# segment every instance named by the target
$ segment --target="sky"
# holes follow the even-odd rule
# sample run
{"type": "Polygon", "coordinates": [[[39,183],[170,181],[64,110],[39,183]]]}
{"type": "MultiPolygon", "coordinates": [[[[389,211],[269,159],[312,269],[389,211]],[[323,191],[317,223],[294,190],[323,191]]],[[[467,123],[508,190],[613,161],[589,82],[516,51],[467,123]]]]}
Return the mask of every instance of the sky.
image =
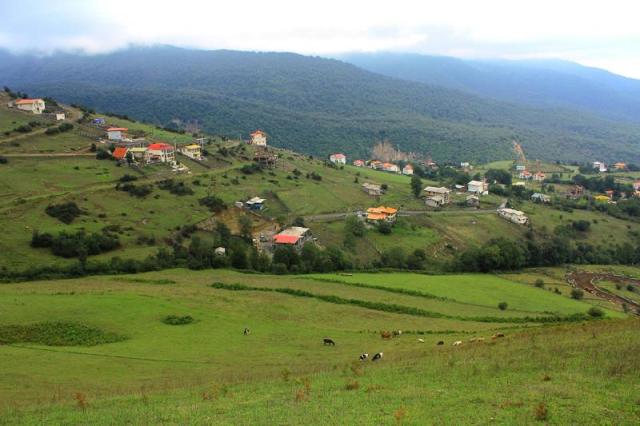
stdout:
{"type": "Polygon", "coordinates": [[[230,49],[260,51],[285,51],[324,56],[355,52],[393,51],[474,58],[529,59],[547,58],[564,59],[609,70],[629,77],[640,78],[640,2],[631,0],[583,1],[567,0],[442,0],[436,1],[392,0],[325,0],[312,2],[284,0],[201,1],[191,0],[0,0],[0,47],[16,52],[32,52],[47,54],[57,51],[80,51],[88,53],[103,53],[133,45],[171,44],[176,46],[209,49],[230,49]]]}

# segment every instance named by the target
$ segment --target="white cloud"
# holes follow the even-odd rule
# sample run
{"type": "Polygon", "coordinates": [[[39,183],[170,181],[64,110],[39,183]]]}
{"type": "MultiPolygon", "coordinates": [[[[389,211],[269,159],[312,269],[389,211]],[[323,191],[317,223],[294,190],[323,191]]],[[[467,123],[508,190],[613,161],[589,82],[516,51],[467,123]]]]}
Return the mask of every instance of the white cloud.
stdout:
{"type": "Polygon", "coordinates": [[[394,50],[462,56],[515,58],[538,57],[558,57],[606,67],[625,74],[640,77],[640,49],[636,41],[640,40],[640,27],[636,22],[640,6],[633,1],[616,0],[602,1],[551,0],[523,1],[506,0],[464,1],[369,0],[365,1],[328,0],[310,3],[298,0],[252,0],[216,2],[191,0],[170,1],[130,0],[92,0],[76,1],[0,0],[0,10],[5,16],[0,32],[0,45],[17,51],[28,50],[50,51],[82,49],[90,53],[107,51],[135,44],[159,43],[211,49],[223,48],[249,50],[290,51],[309,54],[328,54],[352,51],[394,50]]]}

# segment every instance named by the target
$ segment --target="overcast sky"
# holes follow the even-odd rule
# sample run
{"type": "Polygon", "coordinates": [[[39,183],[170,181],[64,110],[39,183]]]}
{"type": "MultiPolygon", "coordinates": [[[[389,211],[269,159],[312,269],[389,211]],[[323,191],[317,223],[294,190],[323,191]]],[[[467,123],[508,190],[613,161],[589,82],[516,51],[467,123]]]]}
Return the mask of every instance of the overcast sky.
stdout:
{"type": "Polygon", "coordinates": [[[306,54],[329,55],[350,52],[394,51],[476,58],[560,58],[606,69],[640,79],[640,2],[631,0],[583,1],[571,0],[446,0],[434,1],[392,0],[380,1],[318,0],[313,2],[282,0],[199,1],[191,0],[0,0],[0,46],[16,52],[33,51],[47,53],[57,50],[81,50],[89,53],[106,52],[133,44],[169,44],[194,48],[278,51],[290,51],[306,54]]]}

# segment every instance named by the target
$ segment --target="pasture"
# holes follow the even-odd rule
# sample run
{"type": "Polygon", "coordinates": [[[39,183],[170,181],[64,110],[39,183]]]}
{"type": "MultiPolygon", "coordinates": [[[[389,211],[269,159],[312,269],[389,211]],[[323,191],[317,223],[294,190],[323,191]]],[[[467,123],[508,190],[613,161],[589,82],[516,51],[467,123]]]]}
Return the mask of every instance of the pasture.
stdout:
{"type": "Polygon", "coordinates": [[[0,340],[9,326],[30,326],[46,323],[77,324],[113,337],[112,342],[54,346],[35,341],[0,342],[0,397],[3,423],[121,423],[134,418],[146,423],[264,424],[266,420],[280,424],[308,422],[314,424],[374,423],[393,424],[399,415],[406,424],[445,423],[472,424],[481,419],[523,423],[535,422],[535,407],[544,402],[550,423],[594,420],[608,406],[615,424],[625,424],[638,415],[632,390],[637,388],[637,358],[629,355],[638,348],[637,321],[620,319],[624,314],[607,310],[608,320],[552,325],[510,321],[514,319],[584,312],[592,305],[493,275],[356,274],[352,275],[275,276],[240,273],[226,270],[191,271],[179,269],[141,274],[0,285],[0,340]],[[162,320],[169,315],[194,317],[192,324],[167,325],[162,320]],[[362,352],[385,354],[381,362],[357,361],[362,352]],[[404,330],[401,336],[384,341],[378,333],[383,330],[404,330]],[[418,315],[416,311],[394,312],[389,306],[417,309],[430,315],[418,315]],[[510,303],[506,312],[496,308],[496,299],[510,303]],[[335,347],[322,345],[325,336],[337,341],[335,347]],[[485,343],[468,343],[475,336],[485,337],[485,343]],[[490,340],[497,331],[507,334],[504,339],[490,340]],[[463,346],[451,347],[454,340],[463,340],[463,346]]]}

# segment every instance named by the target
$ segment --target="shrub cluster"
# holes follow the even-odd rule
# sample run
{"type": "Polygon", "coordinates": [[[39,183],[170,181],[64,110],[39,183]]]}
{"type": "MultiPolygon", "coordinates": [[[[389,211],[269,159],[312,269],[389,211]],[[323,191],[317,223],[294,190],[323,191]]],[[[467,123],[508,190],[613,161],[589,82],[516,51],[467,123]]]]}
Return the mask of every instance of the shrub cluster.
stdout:
{"type": "Polygon", "coordinates": [[[143,198],[150,194],[153,190],[150,185],[137,185],[127,182],[123,184],[119,183],[116,186],[116,190],[127,192],[131,195],[139,198],[143,198]]]}
{"type": "Polygon", "coordinates": [[[188,186],[181,181],[176,183],[173,179],[167,179],[161,181],[157,183],[158,187],[163,190],[166,190],[175,195],[182,196],[187,195],[191,195],[195,192],[188,186]]]}
{"type": "Polygon", "coordinates": [[[184,325],[192,323],[195,319],[193,317],[189,315],[183,316],[172,315],[168,315],[161,321],[164,323],[168,325],[184,325]]]}
{"type": "Polygon", "coordinates": [[[83,210],[79,208],[75,202],[67,202],[60,204],[53,204],[46,207],[45,212],[50,216],[56,218],[62,222],[66,224],[72,223],[74,219],[83,214],[84,214],[83,210]]]}
{"type": "Polygon", "coordinates": [[[55,236],[49,233],[40,233],[36,231],[32,234],[31,246],[35,248],[50,248],[52,253],[57,256],[68,258],[81,257],[85,257],[89,255],[94,255],[110,251],[120,247],[119,236],[105,232],[88,234],[81,230],[74,233],[61,232],[55,236]]]}

